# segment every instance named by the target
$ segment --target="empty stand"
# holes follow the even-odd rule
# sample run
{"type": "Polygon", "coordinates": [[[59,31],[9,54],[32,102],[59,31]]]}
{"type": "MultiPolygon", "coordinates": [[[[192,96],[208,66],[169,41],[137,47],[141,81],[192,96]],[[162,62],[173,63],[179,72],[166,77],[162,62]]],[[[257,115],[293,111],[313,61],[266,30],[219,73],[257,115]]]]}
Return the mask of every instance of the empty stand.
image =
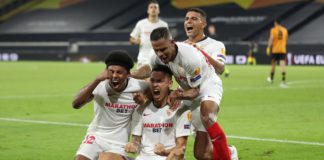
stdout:
{"type": "Polygon", "coordinates": [[[324,34],[323,30],[324,22],[324,15],[322,11],[322,14],[313,20],[311,21],[306,25],[298,30],[288,38],[290,42],[298,43],[319,44],[323,44],[324,42],[324,34]]]}

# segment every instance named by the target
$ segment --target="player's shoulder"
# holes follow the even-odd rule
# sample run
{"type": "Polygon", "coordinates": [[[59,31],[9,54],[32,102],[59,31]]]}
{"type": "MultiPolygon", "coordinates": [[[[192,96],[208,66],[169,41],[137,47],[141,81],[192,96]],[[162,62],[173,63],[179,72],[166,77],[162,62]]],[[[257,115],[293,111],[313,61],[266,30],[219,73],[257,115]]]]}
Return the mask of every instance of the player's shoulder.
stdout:
{"type": "Polygon", "coordinates": [[[168,23],[160,18],[159,20],[159,24],[160,23],[163,25],[168,26],[168,23]]]}
{"type": "Polygon", "coordinates": [[[176,44],[179,50],[186,49],[193,49],[196,48],[191,45],[187,43],[183,42],[176,42],[176,44]]]}
{"type": "Polygon", "coordinates": [[[126,87],[131,89],[138,90],[145,89],[149,86],[148,82],[147,82],[144,80],[137,79],[130,77],[128,81],[128,87],[126,87]]]}
{"type": "Polygon", "coordinates": [[[137,22],[138,25],[142,25],[148,23],[148,19],[146,18],[144,18],[140,20],[137,22]]]}
{"type": "Polygon", "coordinates": [[[209,37],[205,39],[207,40],[206,41],[210,43],[217,44],[215,45],[220,45],[224,46],[224,43],[222,42],[209,37]]]}
{"type": "MultiPolygon", "coordinates": [[[[108,81],[109,80],[106,80],[102,81],[98,84],[96,88],[99,89],[105,89],[107,84],[108,84],[108,81]]],[[[109,86],[110,85],[108,85],[108,86],[109,86]]]]}

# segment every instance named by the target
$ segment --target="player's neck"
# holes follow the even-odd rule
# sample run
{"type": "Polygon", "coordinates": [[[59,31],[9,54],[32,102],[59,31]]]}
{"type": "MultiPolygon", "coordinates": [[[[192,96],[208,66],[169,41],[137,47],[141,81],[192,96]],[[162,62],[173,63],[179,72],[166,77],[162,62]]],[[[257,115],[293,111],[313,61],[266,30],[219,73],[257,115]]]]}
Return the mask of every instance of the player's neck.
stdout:
{"type": "Polygon", "coordinates": [[[153,101],[154,106],[158,108],[162,108],[166,105],[167,101],[167,97],[164,98],[160,101],[153,101]]]}
{"type": "Polygon", "coordinates": [[[157,16],[148,16],[148,18],[149,22],[154,23],[156,23],[159,19],[159,17],[157,16]]]}
{"type": "Polygon", "coordinates": [[[195,43],[200,41],[204,39],[205,37],[205,35],[203,34],[199,34],[196,36],[192,37],[188,37],[188,38],[190,42],[194,42],[195,43]]]}

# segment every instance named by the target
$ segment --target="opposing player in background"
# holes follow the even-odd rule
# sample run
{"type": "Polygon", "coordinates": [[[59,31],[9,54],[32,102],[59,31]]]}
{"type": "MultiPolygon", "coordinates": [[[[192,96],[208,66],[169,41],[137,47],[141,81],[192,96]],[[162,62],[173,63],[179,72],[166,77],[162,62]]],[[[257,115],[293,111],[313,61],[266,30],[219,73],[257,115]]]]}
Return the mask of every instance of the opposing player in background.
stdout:
{"type": "MultiPolygon", "coordinates": [[[[207,25],[207,15],[202,9],[198,8],[192,8],[187,10],[187,11],[184,23],[184,28],[188,37],[188,38],[185,42],[193,45],[202,51],[208,59],[209,63],[213,66],[218,75],[222,74],[224,72],[226,55],[225,57],[225,45],[221,42],[206,36],[204,33],[204,30],[207,25]]],[[[197,130],[197,133],[195,143],[195,154],[196,158],[200,159],[204,159],[212,156],[205,153],[210,150],[209,148],[212,146],[209,138],[205,129],[202,130],[197,130]],[[205,148],[201,146],[206,146],[205,148]]],[[[238,159],[237,151],[234,146],[230,146],[229,148],[231,152],[231,159],[238,159]]],[[[216,90],[213,92],[217,92],[217,95],[222,95],[222,90],[216,90]]],[[[218,102],[217,107],[218,108],[220,104],[218,102]]],[[[192,114],[196,114],[194,111],[192,114]]],[[[222,85],[221,82],[218,84],[222,85]]]]}
{"type": "Polygon", "coordinates": [[[159,18],[159,15],[160,11],[158,2],[155,0],[151,0],[150,2],[149,0],[147,11],[148,17],[137,22],[137,23],[130,35],[130,43],[132,44],[139,45],[139,51],[137,59],[137,66],[139,67],[144,64],[147,64],[152,53],[152,46],[150,40],[150,35],[153,29],[160,27],[168,27],[168,24],[159,18]]]}
{"type": "Polygon", "coordinates": [[[249,46],[249,49],[247,55],[247,64],[252,65],[256,65],[256,60],[255,55],[257,54],[258,50],[258,46],[257,42],[250,42],[248,46],[249,46]]]}
{"type": "Polygon", "coordinates": [[[282,79],[280,86],[284,88],[287,87],[286,80],[286,58],[287,52],[286,47],[288,39],[288,32],[286,28],[278,23],[277,19],[274,23],[274,27],[270,29],[270,35],[266,52],[269,57],[270,55],[271,61],[271,68],[270,77],[267,78],[267,81],[272,84],[273,82],[275,72],[275,68],[278,61],[279,61],[280,67],[281,67],[282,79]]]}
{"type": "MultiPolygon", "coordinates": [[[[151,58],[151,64],[140,67],[136,72],[132,72],[132,77],[142,78],[146,78],[150,72],[152,67],[157,64],[168,66],[171,70],[181,88],[172,92],[169,97],[168,103],[172,106],[178,100],[188,100],[183,102],[190,108],[192,115],[192,123],[196,130],[203,130],[208,133],[209,136],[213,145],[215,152],[207,151],[205,153],[198,151],[194,151],[197,153],[205,154],[213,157],[207,157],[210,159],[230,160],[231,158],[225,134],[215,119],[222,95],[222,83],[220,78],[216,73],[213,67],[209,63],[201,51],[191,45],[185,43],[173,41],[167,28],[162,27],[154,30],[153,31],[150,37],[155,54],[151,58]],[[200,94],[195,98],[189,98],[188,95],[195,90],[200,94]],[[211,152],[215,154],[210,155],[211,152]]],[[[206,146],[195,147],[197,150],[205,147],[210,144],[205,143],[206,146]]],[[[201,156],[196,158],[201,159],[201,156]]],[[[196,140],[195,143],[199,143],[196,140]]]]}
{"type": "Polygon", "coordinates": [[[128,141],[130,130],[130,121],[135,109],[137,109],[138,105],[133,99],[132,93],[137,92],[142,92],[149,87],[147,83],[141,80],[137,80],[129,77],[130,71],[134,64],[127,52],[121,51],[112,51],[105,60],[106,67],[103,72],[96,77],[95,80],[90,83],[80,90],[80,91],[76,96],[73,102],[73,107],[78,109],[94,99],[94,111],[95,113],[94,118],[88,128],[85,138],[76,154],[76,160],[91,160],[98,159],[99,153],[104,152],[106,153],[99,159],[106,160],[124,160],[127,154],[124,150],[124,147],[128,141]]]}
{"type": "MultiPolygon", "coordinates": [[[[172,71],[166,66],[158,65],[153,67],[150,77],[150,88],[153,99],[146,107],[138,120],[133,119],[132,124],[136,126],[132,132],[133,136],[132,142],[128,143],[124,149],[128,152],[140,152],[136,160],[154,160],[177,159],[183,159],[187,142],[187,138],[190,134],[190,112],[186,107],[179,108],[175,111],[170,111],[170,107],[167,103],[168,96],[171,91],[172,83],[172,71]]],[[[191,97],[196,97],[199,92],[195,92],[191,97]]]]}

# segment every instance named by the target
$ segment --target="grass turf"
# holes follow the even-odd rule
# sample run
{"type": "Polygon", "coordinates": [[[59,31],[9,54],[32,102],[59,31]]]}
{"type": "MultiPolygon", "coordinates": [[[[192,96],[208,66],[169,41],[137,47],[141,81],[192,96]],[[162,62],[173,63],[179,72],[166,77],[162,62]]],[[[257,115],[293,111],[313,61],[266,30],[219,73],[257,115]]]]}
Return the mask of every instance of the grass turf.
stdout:
{"type": "MultiPolygon", "coordinates": [[[[236,145],[241,160],[284,160],[324,159],[324,98],[324,67],[304,66],[289,66],[287,73],[288,88],[280,88],[279,85],[281,76],[278,67],[273,86],[264,81],[268,75],[270,66],[229,66],[231,73],[230,78],[223,78],[224,91],[220,115],[218,119],[229,138],[229,144],[236,145]],[[304,142],[313,142],[316,144],[300,144],[304,142]],[[289,141],[272,142],[275,140],[291,140],[289,141]],[[261,138],[252,140],[250,138],[261,138]],[[247,137],[249,139],[241,139],[247,137]]],[[[14,122],[3,118],[13,118],[18,119],[89,124],[93,115],[92,102],[80,110],[72,110],[71,103],[74,94],[82,87],[92,80],[106,67],[100,63],[92,63],[88,64],[56,62],[0,62],[0,159],[9,160],[15,160],[19,159],[32,160],[72,159],[81,142],[86,131],[86,126],[69,126],[49,124],[14,122]]],[[[185,158],[189,160],[193,159],[193,140],[191,136],[185,158]]]]}

